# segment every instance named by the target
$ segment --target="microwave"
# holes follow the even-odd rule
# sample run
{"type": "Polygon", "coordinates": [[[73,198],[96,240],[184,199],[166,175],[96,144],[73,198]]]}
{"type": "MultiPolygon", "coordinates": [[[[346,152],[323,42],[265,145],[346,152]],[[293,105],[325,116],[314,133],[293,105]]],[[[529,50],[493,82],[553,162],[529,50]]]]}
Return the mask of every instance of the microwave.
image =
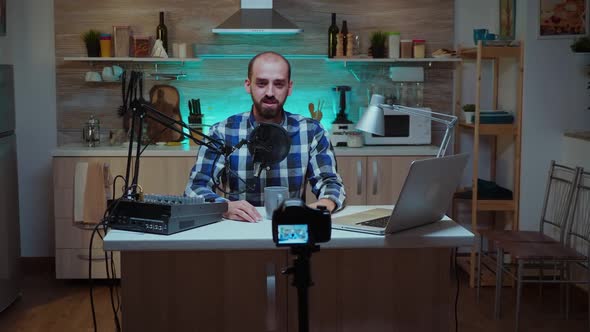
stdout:
{"type": "MultiPolygon", "coordinates": [[[[423,116],[406,114],[390,109],[384,109],[384,135],[381,136],[370,133],[364,133],[364,141],[365,145],[420,145],[431,144],[431,119],[423,116]]],[[[430,111],[430,108],[419,108],[426,110],[430,111]]],[[[366,108],[362,108],[363,113],[366,108]]]]}

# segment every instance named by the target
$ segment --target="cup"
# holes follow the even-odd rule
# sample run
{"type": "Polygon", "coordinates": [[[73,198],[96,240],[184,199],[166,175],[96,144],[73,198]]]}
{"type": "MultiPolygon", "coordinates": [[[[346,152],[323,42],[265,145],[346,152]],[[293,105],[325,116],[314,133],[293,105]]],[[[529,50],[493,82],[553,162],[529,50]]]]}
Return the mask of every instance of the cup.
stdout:
{"type": "Polygon", "coordinates": [[[473,32],[473,36],[475,45],[477,45],[479,40],[485,40],[488,33],[488,29],[474,29],[473,32]]]}
{"type": "Polygon", "coordinates": [[[87,72],[85,75],[85,81],[90,82],[98,82],[102,81],[101,74],[97,72],[87,72]]]}
{"type": "Polygon", "coordinates": [[[111,67],[104,67],[102,71],[102,79],[105,81],[115,81],[116,79],[113,72],[113,68],[111,67]]]}
{"type": "Polygon", "coordinates": [[[270,186],[264,188],[264,203],[266,214],[266,219],[272,219],[272,214],[280,205],[285,199],[289,198],[289,192],[287,187],[279,186],[270,186]]]}
{"type": "Polygon", "coordinates": [[[179,43],[178,48],[178,58],[186,58],[187,56],[187,47],[186,43],[179,43]]]}
{"type": "Polygon", "coordinates": [[[113,65],[112,68],[113,73],[116,79],[119,79],[121,76],[123,72],[123,68],[119,66],[115,65],[113,65]]]}

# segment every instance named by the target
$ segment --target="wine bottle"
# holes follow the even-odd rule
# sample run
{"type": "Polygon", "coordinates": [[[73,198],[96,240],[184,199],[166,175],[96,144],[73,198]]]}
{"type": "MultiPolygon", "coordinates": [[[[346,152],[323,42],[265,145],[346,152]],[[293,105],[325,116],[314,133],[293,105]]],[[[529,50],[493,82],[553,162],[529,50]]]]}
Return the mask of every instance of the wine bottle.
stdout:
{"type": "Polygon", "coordinates": [[[341,32],[343,36],[343,55],[345,56],[349,56],[352,54],[347,54],[347,44],[348,40],[347,36],[348,32],[347,25],[347,21],[345,20],[343,20],[341,32]]]}
{"type": "Polygon", "coordinates": [[[336,24],[336,14],[332,12],[331,17],[332,21],[330,26],[328,30],[329,37],[328,44],[328,58],[332,58],[336,55],[337,36],[339,32],[338,26],[336,24]]]}
{"type": "Polygon", "coordinates": [[[168,53],[167,27],[164,23],[164,12],[160,12],[159,15],[159,25],[157,26],[156,33],[156,38],[161,40],[163,46],[167,53],[168,53]]]}

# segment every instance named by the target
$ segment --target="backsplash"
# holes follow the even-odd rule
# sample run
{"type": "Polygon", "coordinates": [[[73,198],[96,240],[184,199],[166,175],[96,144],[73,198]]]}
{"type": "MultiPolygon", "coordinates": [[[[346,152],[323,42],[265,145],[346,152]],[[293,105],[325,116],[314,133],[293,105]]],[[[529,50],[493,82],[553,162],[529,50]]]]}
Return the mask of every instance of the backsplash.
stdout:
{"type": "MultiPolygon", "coordinates": [[[[338,85],[351,85],[349,119],[357,121],[359,108],[367,105],[367,88],[372,84],[387,85],[388,64],[372,64],[329,62],[320,57],[326,54],[327,30],[331,12],[336,12],[339,26],[344,18],[348,21],[349,31],[361,35],[361,49],[366,53],[370,31],[401,31],[403,38],[423,38],[427,40],[427,54],[438,48],[451,48],[453,44],[453,16],[454,0],[393,1],[379,0],[366,3],[350,0],[342,1],[321,1],[307,0],[297,1],[275,0],[273,8],[305,30],[301,35],[214,35],[210,30],[239,8],[239,0],[210,2],[199,0],[164,3],[153,0],[102,2],[55,0],[55,14],[58,129],[58,143],[81,142],[80,134],[74,131],[81,128],[92,113],[99,118],[103,129],[122,129],[122,119],[117,114],[117,107],[122,104],[120,83],[84,82],[84,76],[87,71],[102,71],[102,67],[115,64],[125,67],[124,63],[63,62],[65,56],[85,56],[86,52],[79,34],[91,28],[111,33],[112,25],[129,24],[134,31],[154,35],[158,10],[166,10],[169,44],[183,42],[196,45],[197,54],[248,55],[240,58],[204,59],[200,62],[181,65],[157,65],[157,71],[165,73],[185,73],[187,77],[174,81],[145,80],[144,96],[147,100],[149,89],[156,84],[168,84],[177,88],[180,94],[180,108],[184,121],[188,116],[187,100],[199,98],[205,115],[203,122],[210,125],[236,113],[247,111],[251,108],[251,97],[243,90],[249,56],[265,50],[272,50],[287,55],[318,55],[316,59],[289,58],[292,68],[293,91],[285,106],[286,111],[309,116],[308,104],[324,100],[322,124],[329,130],[338,106],[332,88],[338,85]]],[[[425,63],[424,106],[449,114],[452,108],[453,86],[453,65],[444,63],[425,63]]],[[[128,69],[141,69],[148,73],[155,72],[154,64],[128,65],[128,69]]],[[[433,135],[435,143],[440,139],[442,128],[433,124],[433,135]]]]}

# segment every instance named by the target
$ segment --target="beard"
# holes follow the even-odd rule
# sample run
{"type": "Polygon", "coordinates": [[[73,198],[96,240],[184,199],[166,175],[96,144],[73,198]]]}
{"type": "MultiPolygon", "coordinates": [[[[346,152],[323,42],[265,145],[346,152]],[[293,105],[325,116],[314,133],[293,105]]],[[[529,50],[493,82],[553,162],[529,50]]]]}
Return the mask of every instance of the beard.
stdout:
{"type": "Polygon", "coordinates": [[[258,101],[253,100],[255,107],[259,114],[258,115],[265,119],[270,120],[277,118],[283,110],[284,100],[282,103],[274,97],[266,98],[268,97],[264,97],[258,101]]]}

